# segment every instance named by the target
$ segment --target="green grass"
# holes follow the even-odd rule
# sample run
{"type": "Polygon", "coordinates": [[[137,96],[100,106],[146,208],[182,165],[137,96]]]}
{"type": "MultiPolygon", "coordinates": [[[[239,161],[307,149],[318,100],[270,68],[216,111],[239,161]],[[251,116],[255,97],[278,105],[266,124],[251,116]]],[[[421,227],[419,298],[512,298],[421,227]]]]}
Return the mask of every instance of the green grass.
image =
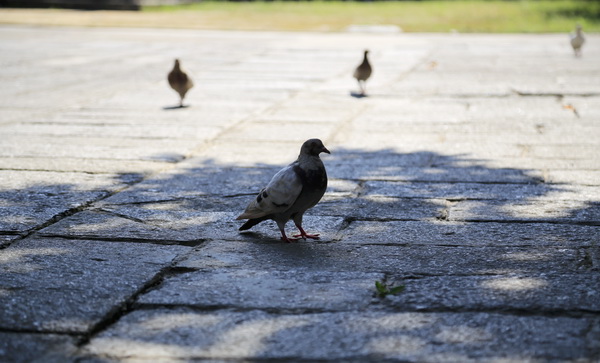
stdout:
{"type": "Polygon", "coordinates": [[[207,1],[186,5],[175,6],[143,7],[142,13],[163,13],[187,15],[196,14],[199,21],[209,27],[219,27],[227,29],[295,30],[340,31],[353,24],[368,25],[384,24],[396,25],[406,32],[445,32],[453,30],[461,32],[518,33],[533,33],[564,32],[572,30],[576,22],[582,24],[586,32],[600,32],[600,2],[568,0],[556,1],[541,1],[457,0],[455,1],[390,1],[368,2],[312,1],[303,2],[285,1],[226,2],[222,1],[207,1]]]}

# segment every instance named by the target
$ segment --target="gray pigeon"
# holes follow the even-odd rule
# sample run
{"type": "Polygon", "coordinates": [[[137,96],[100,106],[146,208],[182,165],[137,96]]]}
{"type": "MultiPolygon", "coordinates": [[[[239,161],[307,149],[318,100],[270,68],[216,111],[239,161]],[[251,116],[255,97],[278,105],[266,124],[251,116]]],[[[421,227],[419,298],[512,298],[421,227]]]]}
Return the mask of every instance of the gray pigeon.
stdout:
{"type": "Polygon", "coordinates": [[[327,174],[323,163],[319,157],[320,152],[330,153],[320,139],[309,139],[302,145],[298,159],[276,173],[268,184],[247,207],[237,220],[248,219],[239,229],[240,231],[248,229],[265,220],[275,220],[281,232],[281,239],[288,242],[309,238],[318,239],[318,234],[311,235],[306,233],[302,227],[303,214],[318,203],[324,194],[327,187],[327,174]],[[298,238],[288,238],[285,233],[285,225],[292,218],[300,234],[292,236],[298,238]]]}
{"type": "Polygon", "coordinates": [[[180,107],[183,107],[183,100],[187,92],[193,87],[193,83],[189,75],[181,68],[179,59],[175,59],[175,63],[173,68],[168,75],[168,81],[170,86],[179,94],[180,98],[180,107]]]}
{"type": "Polygon", "coordinates": [[[366,82],[370,77],[372,72],[372,68],[368,60],[368,55],[369,51],[365,49],[364,53],[364,57],[362,62],[356,69],[354,73],[353,77],[357,79],[359,86],[361,90],[361,94],[364,96],[366,93],[366,82]]]}
{"type": "Polygon", "coordinates": [[[575,34],[571,34],[571,38],[570,41],[576,57],[580,57],[581,55],[581,49],[585,41],[582,30],[582,26],[578,24],[576,27],[576,31],[575,34]]]}

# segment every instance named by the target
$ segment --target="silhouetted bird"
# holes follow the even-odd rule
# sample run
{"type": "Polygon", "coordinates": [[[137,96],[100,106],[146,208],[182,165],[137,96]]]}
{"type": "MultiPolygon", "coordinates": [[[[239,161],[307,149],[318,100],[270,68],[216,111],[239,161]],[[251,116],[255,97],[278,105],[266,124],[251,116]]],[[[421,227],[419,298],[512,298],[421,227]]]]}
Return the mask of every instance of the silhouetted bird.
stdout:
{"type": "Polygon", "coordinates": [[[571,34],[571,38],[570,41],[576,57],[582,56],[581,55],[581,49],[585,41],[582,30],[582,26],[578,24],[576,27],[576,31],[575,34],[571,34]]]}
{"type": "Polygon", "coordinates": [[[276,173],[268,184],[248,206],[245,210],[237,219],[249,219],[238,230],[246,230],[265,220],[275,220],[281,232],[281,239],[287,242],[295,241],[300,238],[305,238],[319,239],[318,234],[311,235],[306,233],[302,227],[303,214],[318,203],[324,194],[327,187],[327,175],[324,165],[319,156],[320,152],[330,153],[320,139],[310,139],[303,143],[298,159],[276,173]],[[285,225],[292,218],[300,234],[292,236],[297,238],[288,238],[285,233],[285,225]]]}
{"type": "Polygon", "coordinates": [[[357,79],[359,86],[361,90],[361,94],[364,95],[366,94],[366,82],[370,77],[372,72],[372,68],[368,60],[368,55],[369,51],[365,49],[364,53],[364,57],[362,62],[356,69],[353,76],[357,79]]]}
{"type": "Polygon", "coordinates": [[[183,101],[186,94],[193,86],[193,83],[189,75],[181,68],[179,59],[175,59],[175,63],[173,68],[168,75],[168,81],[170,86],[179,94],[180,98],[180,107],[183,107],[183,101]]]}

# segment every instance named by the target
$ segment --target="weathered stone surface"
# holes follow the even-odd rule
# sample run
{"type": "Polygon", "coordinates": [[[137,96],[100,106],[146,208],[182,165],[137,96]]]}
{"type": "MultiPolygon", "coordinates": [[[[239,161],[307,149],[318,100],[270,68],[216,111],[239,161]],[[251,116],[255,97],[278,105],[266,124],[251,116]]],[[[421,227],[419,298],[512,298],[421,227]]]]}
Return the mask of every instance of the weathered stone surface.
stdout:
{"type": "Polygon", "coordinates": [[[590,33],[584,57],[575,59],[563,35],[397,34],[237,32],[4,26],[0,35],[0,80],[0,257],[0,361],[9,346],[9,360],[69,361],[75,338],[87,351],[77,362],[202,360],[349,361],[596,361],[600,355],[600,327],[597,291],[600,256],[598,216],[600,168],[598,163],[600,100],[597,36],[590,33]],[[306,215],[304,227],[323,239],[282,243],[275,223],[267,222],[241,234],[236,216],[279,169],[296,159],[302,140],[319,136],[333,154],[322,156],[331,182],[324,199],[306,215]],[[165,78],[175,58],[180,58],[196,83],[181,109],[165,78]],[[370,49],[375,71],[368,84],[368,97],[357,97],[352,71],[359,62],[362,49],[370,49]],[[375,297],[375,280],[406,285],[404,293],[384,298],[375,297]]]}
{"type": "MultiPolygon", "coordinates": [[[[362,162],[353,164],[347,163],[340,164],[336,167],[329,168],[331,177],[342,179],[409,181],[464,183],[510,183],[533,184],[542,182],[542,173],[538,171],[513,168],[496,169],[476,164],[461,167],[443,166],[438,167],[434,166],[425,167],[405,166],[394,164],[380,165],[362,162]]],[[[372,143],[377,143],[377,138],[373,137],[372,143]]]]}
{"type": "Polygon", "coordinates": [[[449,211],[449,219],[455,221],[510,221],[537,222],[541,221],[567,223],[583,223],[595,225],[600,225],[600,202],[592,201],[550,201],[546,200],[536,201],[515,201],[508,203],[502,201],[490,200],[485,201],[461,201],[452,206],[449,211]]]}
{"type": "MultiPolygon", "coordinates": [[[[40,235],[51,236],[103,239],[109,240],[113,239],[124,240],[122,239],[153,241],[164,244],[173,244],[196,245],[207,239],[228,240],[252,240],[256,241],[267,240],[278,240],[281,236],[277,225],[272,221],[266,221],[254,227],[247,232],[240,233],[238,229],[245,222],[234,220],[244,209],[240,208],[238,212],[204,212],[202,208],[194,209],[179,208],[186,205],[178,201],[171,203],[146,204],[139,206],[119,206],[115,209],[103,211],[85,211],[64,219],[40,231],[40,235]]],[[[319,232],[324,240],[330,240],[334,239],[343,222],[343,218],[315,216],[306,214],[303,223],[304,229],[311,233],[319,232]]],[[[292,222],[288,222],[286,230],[288,234],[297,233],[292,222]]]]}
{"type": "Polygon", "coordinates": [[[584,226],[569,224],[535,223],[506,223],[486,222],[474,223],[451,221],[389,221],[382,223],[374,223],[367,221],[353,221],[348,228],[339,233],[340,242],[362,244],[384,244],[415,245],[424,244],[454,246],[516,246],[563,247],[594,246],[600,239],[600,228],[593,226],[584,226]]]}
{"type": "MultiPolygon", "coordinates": [[[[596,273],[558,274],[541,272],[536,274],[525,274],[486,276],[438,276],[413,279],[388,279],[388,284],[394,286],[402,284],[406,287],[400,294],[387,296],[391,305],[400,310],[455,311],[528,311],[555,313],[574,312],[581,313],[598,313],[600,309],[600,294],[596,288],[600,283],[600,275],[596,273]]],[[[518,255],[514,257],[528,259],[532,263],[539,263],[534,256],[518,255]]]]}
{"type": "Polygon", "coordinates": [[[61,173],[49,172],[0,170],[0,230],[7,232],[21,232],[29,230],[46,222],[53,217],[68,210],[79,207],[107,195],[112,191],[122,187],[133,179],[133,175],[101,175],[93,175],[82,173],[61,173]]]}
{"type": "Polygon", "coordinates": [[[76,358],[76,338],[68,335],[44,334],[35,334],[4,332],[0,332],[0,360],[4,362],[25,363],[34,362],[63,363],[75,362],[76,358]]]}
{"type": "MultiPolygon", "coordinates": [[[[245,200],[247,204],[268,183],[271,178],[280,168],[269,166],[248,168],[229,166],[231,167],[214,165],[208,160],[191,160],[178,168],[164,172],[135,185],[127,190],[105,199],[102,203],[115,204],[124,204],[161,201],[185,198],[192,204],[196,198],[201,203],[207,195],[212,197],[211,202],[227,206],[232,204],[231,200],[241,203],[245,200]]],[[[238,209],[241,204],[235,204],[238,209]]]]}
{"type": "Polygon", "coordinates": [[[559,247],[541,249],[537,246],[515,247],[476,247],[472,246],[454,247],[416,244],[400,245],[389,245],[342,243],[326,243],[310,240],[306,242],[291,243],[266,243],[211,241],[180,261],[177,266],[186,268],[203,269],[217,268],[258,269],[281,271],[347,271],[384,272],[409,277],[415,275],[511,274],[536,272],[559,273],[586,271],[590,266],[584,250],[575,248],[559,247]]]}
{"type": "Polygon", "coordinates": [[[44,332],[62,332],[81,333],[86,332],[127,300],[147,283],[162,269],[170,264],[179,255],[189,251],[187,247],[114,242],[52,239],[36,239],[23,240],[1,251],[0,259],[3,278],[0,282],[0,304],[4,307],[0,311],[0,329],[22,330],[44,332]]]}
{"type": "Polygon", "coordinates": [[[19,237],[18,235],[0,235],[0,247],[2,247],[5,245],[7,245],[19,237]]]}
{"type": "Polygon", "coordinates": [[[313,213],[318,215],[337,216],[345,218],[360,219],[374,219],[387,220],[391,219],[406,220],[415,220],[434,219],[442,215],[442,213],[447,207],[447,201],[440,199],[410,198],[402,198],[379,196],[367,196],[355,198],[325,198],[313,208],[313,213]]]}
{"type": "Polygon", "coordinates": [[[169,163],[154,161],[131,161],[119,160],[121,161],[75,158],[57,158],[35,157],[5,158],[0,157],[0,169],[57,171],[95,173],[133,173],[148,174],[162,170],[171,167],[169,163]]]}
{"type": "Polygon", "coordinates": [[[495,184],[473,183],[446,183],[412,182],[374,181],[368,180],[363,185],[362,195],[397,197],[414,198],[442,198],[451,200],[470,199],[517,200],[529,199],[548,199],[589,200],[596,197],[600,199],[600,188],[580,186],[562,185],[555,185],[542,183],[532,184],[495,184]]]}
{"type": "Polygon", "coordinates": [[[202,313],[184,309],[138,310],[122,318],[117,324],[93,339],[86,349],[88,354],[107,356],[113,358],[134,356],[144,360],[159,356],[165,359],[275,359],[342,360],[346,359],[379,360],[391,359],[405,361],[450,361],[473,362],[482,360],[522,361],[527,360],[570,360],[585,359],[595,352],[593,336],[586,336],[590,327],[600,322],[597,317],[575,318],[563,317],[523,316],[483,313],[402,313],[366,312],[306,314],[298,315],[271,314],[259,311],[240,312],[224,311],[202,313]]]}
{"type": "Polygon", "coordinates": [[[138,301],[142,304],[179,305],[206,307],[232,307],[241,308],[317,310],[363,310],[370,304],[374,294],[374,282],[384,279],[382,273],[300,270],[276,271],[277,265],[264,269],[212,269],[183,274],[168,279],[155,290],[142,296],[138,301]]]}

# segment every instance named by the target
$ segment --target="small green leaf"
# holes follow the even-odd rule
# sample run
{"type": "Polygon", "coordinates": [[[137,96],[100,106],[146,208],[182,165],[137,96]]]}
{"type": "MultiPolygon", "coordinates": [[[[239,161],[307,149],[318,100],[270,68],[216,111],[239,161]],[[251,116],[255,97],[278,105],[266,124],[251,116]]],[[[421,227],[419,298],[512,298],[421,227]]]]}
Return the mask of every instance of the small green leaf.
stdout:
{"type": "Polygon", "coordinates": [[[385,294],[387,291],[387,289],[385,285],[379,281],[376,281],[375,284],[377,290],[379,294],[385,294]]]}

